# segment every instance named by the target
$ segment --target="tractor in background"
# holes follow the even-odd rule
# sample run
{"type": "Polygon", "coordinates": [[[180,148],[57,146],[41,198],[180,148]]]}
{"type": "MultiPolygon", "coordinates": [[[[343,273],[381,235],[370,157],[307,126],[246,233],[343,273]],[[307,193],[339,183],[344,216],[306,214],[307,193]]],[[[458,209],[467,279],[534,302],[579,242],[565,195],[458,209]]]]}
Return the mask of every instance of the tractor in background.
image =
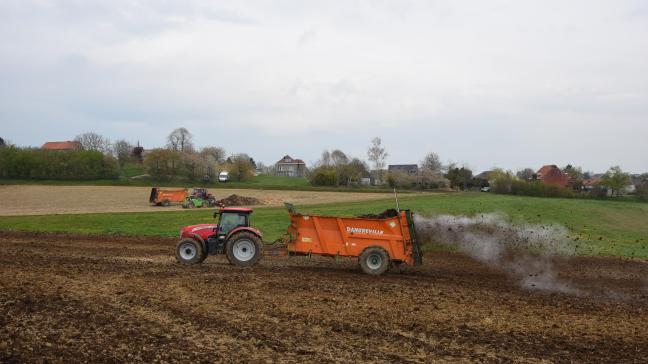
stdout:
{"type": "Polygon", "coordinates": [[[187,196],[187,189],[164,189],[157,187],[151,188],[149,199],[149,203],[158,206],[171,206],[172,203],[185,203],[187,196]]]}
{"type": "Polygon", "coordinates": [[[205,188],[194,188],[191,194],[187,196],[183,204],[183,208],[191,208],[212,207],[216,206],[217,201],[215,197],[205,188]]]}

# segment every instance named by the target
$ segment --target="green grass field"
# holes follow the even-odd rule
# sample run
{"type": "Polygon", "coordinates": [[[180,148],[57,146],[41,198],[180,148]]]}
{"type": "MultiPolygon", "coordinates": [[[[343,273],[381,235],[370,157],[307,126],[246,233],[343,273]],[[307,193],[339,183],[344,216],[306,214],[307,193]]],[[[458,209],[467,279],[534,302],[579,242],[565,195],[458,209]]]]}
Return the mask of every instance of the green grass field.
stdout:
{"type": "MultiPolygon", "coordinates": [[[[585,255],[608,255],[648,259],[648,204],[644,203],[589,200],[539,198],[496,195],[484,193],[455,193],[457,194],[415,195],[401,196],[401,208],[408,208],[423,216],[431,216],[439,214],[474,215],[482,213],[497,212],[506,215],[515,223],[554,223],[563,225],[570,230],[572,237],[577,238],[578,252],[585,255]]],[[[45,231],[158,236],[176,236],[180,227],[190,224],[211,222],[213,210],[196,210],[143,213],[120,213],[0,217],[0,230],[45,231]]],[[[377,212],[394,206],[392,199],[379,201],[305,206],[296,206],[300,212],[318,214],[349,216],[377,212]]],[[[271,241],[281,236],[288,224],[287,213],[283,208],[265,207],[256,209],[252,217],[253,224],[264,232],[264,240],[271,241]]]]}
{"type": "MultiPolygon", "coordinates": [[[[308,181],[305,177],[299,178],[295,178],[261,174],[253,177],[248,181],[242,182],[229,182],[229,184],[240,184],[248,186],[251,188],[256,188],[265,186],[296,187],[311,187],[308,181]]],[[[122,177],[127,178],[146,174],[145,168],[141,165],[137,163],[126,163],[122,169],[122,177]]],[[[218,183],[214,183],[213,185],[218,185],[218,183]]],[[[144,181],[147,182],[150,184],[150,181],[144,181]]]]}
{"type": "Polygon", "coordinates": [[[132,177],[142,175],[146,173],[146,172],[144,168],[141,164],[132,162],[129,162],[124,164],[123,168],[121,169],[121,173],[123,177],[132,177]]]}

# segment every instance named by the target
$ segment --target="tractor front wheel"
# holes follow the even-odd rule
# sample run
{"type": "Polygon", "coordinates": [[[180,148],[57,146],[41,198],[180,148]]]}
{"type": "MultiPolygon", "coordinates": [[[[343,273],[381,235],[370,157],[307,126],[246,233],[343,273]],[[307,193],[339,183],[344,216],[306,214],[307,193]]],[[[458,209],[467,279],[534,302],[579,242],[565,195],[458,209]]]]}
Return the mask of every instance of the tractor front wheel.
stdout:
{"type": "Polygon", "coordinates": [[[228,241],[226,248],[227,259],[231,264],[244,267],[251,266],[257,263],[261,256],[262,252],[262,241],[255,235],[248,232],[241,232],[232,236],[228,241]]]}
{"type": "Polygon", "coordinates": [[[179,241],[176,246],[176,260],[181,263],[189,265],[196,264],[201,262],[205,260],[206,255],[200,243],[194,239],[186,238],[179,241]]]}
{"type": "Polygon", "coordinates": [[[381,275],[388,269],[390,264],[390,260],[389,256],[385,250],[379,247],[369,247],[364,250],[359,257],[359,264],[362,270],[366,273],[372,275],[381,275]]]}

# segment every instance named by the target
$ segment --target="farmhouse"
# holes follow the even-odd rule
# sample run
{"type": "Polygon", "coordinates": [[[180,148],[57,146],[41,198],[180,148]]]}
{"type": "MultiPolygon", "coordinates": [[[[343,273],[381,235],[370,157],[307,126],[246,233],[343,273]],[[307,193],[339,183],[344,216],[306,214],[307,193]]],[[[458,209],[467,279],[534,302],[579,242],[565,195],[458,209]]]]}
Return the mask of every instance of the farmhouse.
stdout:
{"type": "Polygon", "coordinates": [[[305,164],[303,160],[299,159],[295,159],[289,156],[290,155],[285,155],[282,159],[275,163],[275,173],[277,176],[300,177],[304,176],[305,168],[305,164]]]}
{"type": "Polygon", "coordinates": [[[558,185],[564,187],[568,186],[569,180],[569,176],[565,173],[559,168],[555,165],[545,165],[537,171],[537,179],[540,180],[546,184],[553,184],[558,185]]]}
{"type": "Polygon", "coordinates": [[[587,190],[592,190],[595,186],[600,185],[602,184],[602,180],[600,176],[595,175],[590,178],[584,179],[582,183],[582,189],[587,190]]]}
{"type": "Polygon", "coordinates": [[[474,176],[475,179],[478,179],[488,181],[491,173],[493,171],[489,170],[486,170],[474,176]]]}
{"type": "Polygon", "coordinates": [[[79,142],[73,141],[57,141],[53,142],[47,142],[40,147],[43,149],[50,150],[54,150],[69,151],[76,150],[80,149],[81,146],[79,142]]]}
{"type": "Polygon", "coordinates": [[[397,172],[404,173],[410,175],[417,175],[418,173],[418,165],[416,164],[405,164],[401,165],[389,165],[388,168],[388,172],[392,173],[397,172]]]}

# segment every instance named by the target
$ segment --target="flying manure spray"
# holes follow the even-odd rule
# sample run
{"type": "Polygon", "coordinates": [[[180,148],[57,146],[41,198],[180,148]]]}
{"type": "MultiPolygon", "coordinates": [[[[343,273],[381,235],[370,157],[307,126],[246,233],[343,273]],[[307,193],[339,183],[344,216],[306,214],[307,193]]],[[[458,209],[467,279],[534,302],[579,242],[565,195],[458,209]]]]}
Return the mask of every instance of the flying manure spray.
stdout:
{"type": "Polygon", "coordinates": [[[575,294],[580,292],[568,282],[561,278],[554,266],[553,260],[558,256],[569,256],[575,253],[573,244],[565,227],[557,225],[514,225],[498,214],[482,214],[474,217],[442,215],[431,218],[416,216],[417,235],[422,242],[450,246],[484,264],[501,270],[517,281],[520,286],[528,289],[575,294]]]}

